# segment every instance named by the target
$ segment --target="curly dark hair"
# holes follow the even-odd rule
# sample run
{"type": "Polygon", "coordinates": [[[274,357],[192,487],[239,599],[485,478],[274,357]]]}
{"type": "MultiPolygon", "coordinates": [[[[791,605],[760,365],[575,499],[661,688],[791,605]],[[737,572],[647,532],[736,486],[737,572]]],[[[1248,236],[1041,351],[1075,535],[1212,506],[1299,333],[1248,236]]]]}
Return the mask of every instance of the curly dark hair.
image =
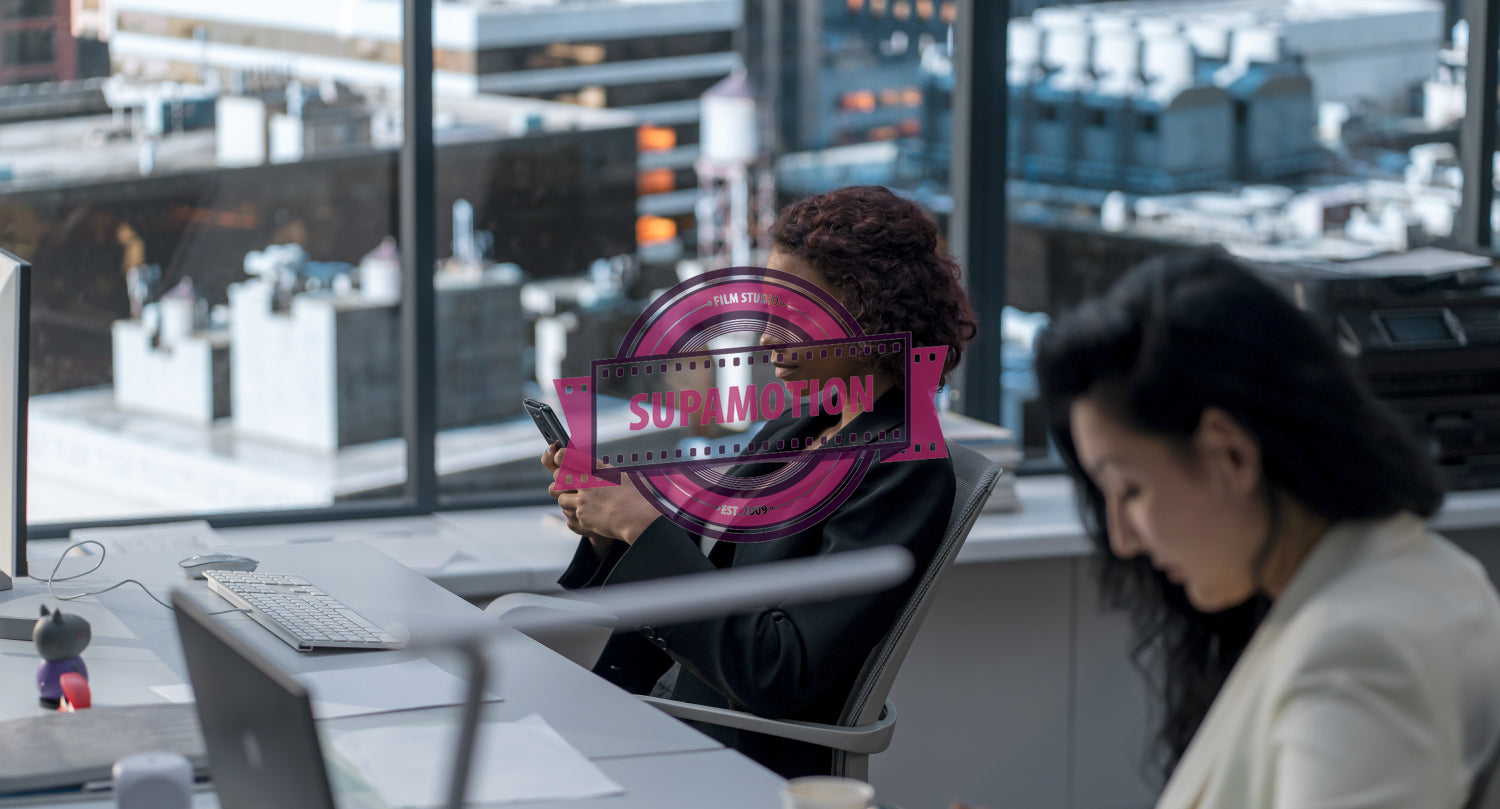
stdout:
{"type": "MultiPolygon", "coordinates": [[[[942,381],[958,363],[964,347],[977,334],[977,321],[960,280],[960,267],[952,257],[939,251],[937,224],[915,203],[879,186],[850,186],[794,202],[781,212],[770,232],[776,249],[800,258],[821,273],[840,293],[841,301],[868,334],[911,332],[914,347],[949,347],[942,381]]],[[[880,357],[879,369],[900,378],[904,358],[890,355],[880,357]]]]}

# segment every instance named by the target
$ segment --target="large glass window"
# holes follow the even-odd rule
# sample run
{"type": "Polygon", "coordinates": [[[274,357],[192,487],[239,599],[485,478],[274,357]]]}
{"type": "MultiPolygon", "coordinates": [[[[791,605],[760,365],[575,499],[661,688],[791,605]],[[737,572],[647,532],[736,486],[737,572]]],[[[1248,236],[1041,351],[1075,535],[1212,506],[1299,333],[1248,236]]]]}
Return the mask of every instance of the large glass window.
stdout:
{"type": "MultiPolygon", "coordinates": [[[[397,248],[397,151],[401,145],[399,73],[386,85],[250,70],[212,61],[212,54],[133,51],[117,46],[107,92],[96,85],[39,85],[25,93],[7,93],[0,125],[0,244],[33,263],[28,517],[34,526],[195,514],[239,514],[398,502],[406,476],[400,401],[400,258],[397,248]]],[[[11,37],[53,34],[7,31],[3,51],[10,55],[11,37]]]]}
{"type": "MultiPolygon", "coordinates": [[[[289,26],[250,7],[181,3],[172,9],[124,0],[116,5],[110,86],[55,99],[84,114],[61,118],[0,111],[0,243],[36,264],[32,388],[31,520],[39,524],[359,505],[402,496],[406,467],[400,403],[401,268],[397,218],[401,43],[384,20],[289,26]],[[247,54],[280,54],[282,58],[250,64],[247,54]]],[[[550,396],[553,378],[587,375],[589,360],[611,356],[633,320],[657,293],[696,271],[765,260],[765,226],[785,200],[855,182],[886,184],[919,198],[942,220],[949,210],[952,2],[803,2],[804,12],[775,14],[773,1],[677,0],[550,8],[553,25],[531,25],[534,7],[446,2],[434,19],[435,115],[435,345],[420,360],[437,368],[436,459],[439,491],[447,504],[545,498],[539,440],[518,404],[522,395],[550,396]],[[755,153],[737,163],[703,152],[700,97],[720,84],[733,88],[742,67],[763,127],[755,153]]],[[[6,9],[35,6],[38,0],[4,0],[6,9]]]]}
{"type": "MultiPolygon", "coordinates": [[[[730,14],[721,28],[679,33],[673,22],[682,9],[643,3],[632,13],[635,26],[656,25],[664,35],[590,39],[578,36],[481,51],[478,71],[506,86],[524,86],[529,71],[600,67],[604,79],[527,95],[564,105],[599,108],[597,122],[537,145],[552,161],[511,166],[501,154],[458,158],[439,153],[438,202],[440,244],[447,247],[451,227],[453,253],[439,277],[475,260],[498,278],[497,264],[520,278],[520,385],[499,374],[493,383],[508,419],[439,431],[440,490],[446,503],[544,498],[547,477],[536,460],[544,444],[515,401],[519,391],[551,400],[554,378],[589,376],[591,360],[613,357],[638,314],[667,287],[704,270],[765,261],[765,230],[780,203],[855,182],[887,184],[922,200],[943,220],[951,206],[947,190],[952,74],[948,32],[952,3],[903,3],[880,12],[863,4],[771,1],[743,3],[700,4],[730,14]],[[738,161],[705,151],[700,123],[704,93],[740,94],[753,104],[754,153],[738,161]],[[870,109],[842,108],[839,100],[862,93],[870,98],[870,109]],[[609,112],[622,106],[638,113],[634,122],[610,123],[609,112]],[[866,53],[868,60],[828,58],[834,47],[866,53]],[[652,61],[651,79],[628,79],[652,61]],[[749,83],[729,73],[743,63],[749,83]]],[[[682,378],[627,376],[600,390],[607,404],[650,389],[716,385],[716,372],[685,367],[682,378]]],[[[467,344],[479,326],[439,313],[439,345],[467,344]]],[[[688,448],[719,433],[689,425],[670,437],[688,448]]],[[[440,383],[440,413],[466,394],[440,383]]],[[[628,452],[656,449],[625,436],[614,436],[628,452]]]]}
{"type": "MultiPolygon", "coordinates": [[[[483,94],[479,100],[525,124],[499,138],[439,146],[437,161],[439,387],[437,457],[441,502],[448,505],[545,500],[549,477],[537,461],[545,444],[520,404],[524,395],[555,401],[553,379],[590,375],[590,361],[613,356],[631,323],[656,293],[677,281],[680,261],[694,259],[698,182],[700,95],[727,78],[741,60],[732,43],[739,25],[738,2],[654,3],[635,4],[617,26],[594,19],[600,10],[560,5],[555,10],[567,20],[552,30],[490,46],[480,43],[476,66],[481,87],[515,88],[483,94]],[[680,20],[688,13],[702,21],[686,27],[680,20]]],[[[633,390],[627,385],[604,393],[615,398],[633,390]]],[[[495,15],[521,13],[496,7],[495,15]]]]}
{"type": "Polygon", "coordinates": [[[1008,130],[1006,140],[1009,217],[1001,420],[1022,434],[1030,456],[1048,455],[1031,362],[1031,340],[1048,319],[1108,285],[1130,266],[1161,252],[1214,244],[1269,267],[1358,259],[1439,242],[1452,235],[1460,204],[1461,181],[1456,144],[1464,97],[1464,25],[1454,27],[1442,8],[1310,4],[1296,11],[1229,4],[1184,2],[1171,5],[1013,2],[1007,42],[1008,130]],[[1327,32],[1383,43],[1378,51],[1355,53],[1339,48],[1327,32]]]}
{"type": "MultiPolygon", "coordinates": [[[[397,17],[290,26],[251,7],[118,0],[110,85],[53,86],[45,100],[0,87],[0,245],[36,263],[32,373],[32,517],[38,524],[408,501],[400,398],[402,277],[398,219],[402,44],[397,17]]],[[[973,168],[953,161],[956,3],[942,0],[664,0],[543,5],[443,1],[434,20],[434,195],[423,207],[436,226],[435,343],[417,360],[436,370],[436,472],[443,505],[543,499],[540,441],[518,402],[614,353],[631,322],[659,292],[698,271],[765,260],[765,227],[787,200],[853,183],[882,183],[912,196],[948,225],[954,177],[973,168]],[[753,103],[751,154],[728,158],[703,144],[703,94],[724,93],[753,103]]],[[[1453,233],[1462,188],[1455,135],[1464,117],[1465,29],[1440,8],[1309,4],[1294,14],[1230,3],[1112,4],[1012,0],[1007,42],[1008,127],[1000,141],[974,146],[1003,152],[1008,183],[1004,299],[983,326],[1004,336],[996,419],[1017,431],[1031,456],[1047,457],[1031,364],[1031,340],[1047,320],[1151,255],[1210,243],[1266,264],[1342,260],[1435,243],[1453,233]],[[1356,52],[1334,47],[1327,30],[1381,45],[1356,52]]],[[[53,14],[47,0],[0,0],[0,78],[40,61],[70,64],[51,32],[9,20],[53,14]]],[[[645,382],[625,380],[604,395],[623,397],[645,382]]]]}

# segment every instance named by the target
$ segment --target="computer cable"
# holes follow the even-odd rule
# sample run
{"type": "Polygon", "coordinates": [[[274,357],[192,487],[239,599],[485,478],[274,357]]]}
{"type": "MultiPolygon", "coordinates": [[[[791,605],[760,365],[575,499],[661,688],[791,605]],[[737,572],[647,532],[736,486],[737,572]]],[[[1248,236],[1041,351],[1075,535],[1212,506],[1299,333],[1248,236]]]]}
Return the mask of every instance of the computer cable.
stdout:
{"type": "MultiPolygon", "coordinates": [[[[144,593],[154,601],[169,610],[173,609],[171,605],[156,596],[141,582],[132,578],[124,579],[103,589],[81,592],[69,595],[58,595],[53,588],[54,583],[72,581],[94,573],[101,568],[107,556],[108,549],[101,541],[89,539],[76,542],[66,548],[46,578],[32,576],[28,577],[46,584],[49,596],[56,600],[65,602],[88,596],[99,595],[116,589],[126,584],[133,584],[141,588],[144,593]],[[56,575],[72,550],[91,544],[100,549],[99,557],[94,566],[82,572],[62,577],[56,575]]],[[[213,615],[248,612],[241,608],[232,608],[209,613],[213,615]]]]}

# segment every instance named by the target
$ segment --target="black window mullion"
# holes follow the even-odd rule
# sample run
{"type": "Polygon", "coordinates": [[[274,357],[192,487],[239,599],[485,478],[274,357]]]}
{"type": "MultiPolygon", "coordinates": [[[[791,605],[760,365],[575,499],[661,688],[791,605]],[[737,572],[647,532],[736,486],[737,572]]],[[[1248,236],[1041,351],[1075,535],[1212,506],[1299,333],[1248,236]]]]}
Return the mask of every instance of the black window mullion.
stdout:
{"type": "Polygon", "coordinates": [[[955,90],[953,100],[952,186],[954,205],[949,241],[966,268],[969,295],[981,325],[979,335],[966,351],[957,408],[969,416],[998,423],[1001,410],[1001,316],[1005,298],[1006,202],[1005,198],[1007,102],[1006,47],[1010,0],[960,0],[954,33],[955,90]]]}
{"type": "Polygon", "coordinates": [[[1500,46],[1500,11],[1493,7],[1490,0],[1469,0],[1464,9],[1470,32],[1466,72],[1466,113],[1460,130],[1460,160],[1463,182],[1462,201],[1456,237],[1460,243],[1471,248],[1486,249],[1492,244],[1491,211],[1493,203],[1493,155],[1495,151],[1496,119],[1496,72],[1497,50],[1500,46]]]}
{"type": "Polygon", "coordinates": [[[403,296],[401,310],[401,393],[403,433],[406,444],[406,496],[417,513],[432,513],[437,503],[435,441],[437,425],[436,338],[435,294],[433,282],[435,259],[435,171],[432,107],[433,40],[432,36],[433,0],[405,0],[404,11],[403,67],[404,137],[400,159],[400,239],[403,273],[403,296]]]}

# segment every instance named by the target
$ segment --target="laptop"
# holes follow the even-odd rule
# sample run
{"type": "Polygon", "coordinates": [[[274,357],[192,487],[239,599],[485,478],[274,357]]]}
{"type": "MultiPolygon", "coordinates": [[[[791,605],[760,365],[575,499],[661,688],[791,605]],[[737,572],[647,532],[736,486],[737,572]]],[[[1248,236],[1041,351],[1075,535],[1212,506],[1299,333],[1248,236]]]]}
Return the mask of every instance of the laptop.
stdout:
{"type": "Polygon", "coordinates": [[[196,698],[198,717],[209,761],[209,767],[222,809],[334,809],[335,804],[307,690],[295,679],[186,595],[175,590],[171,595],[185,661],[196,698]]]}

